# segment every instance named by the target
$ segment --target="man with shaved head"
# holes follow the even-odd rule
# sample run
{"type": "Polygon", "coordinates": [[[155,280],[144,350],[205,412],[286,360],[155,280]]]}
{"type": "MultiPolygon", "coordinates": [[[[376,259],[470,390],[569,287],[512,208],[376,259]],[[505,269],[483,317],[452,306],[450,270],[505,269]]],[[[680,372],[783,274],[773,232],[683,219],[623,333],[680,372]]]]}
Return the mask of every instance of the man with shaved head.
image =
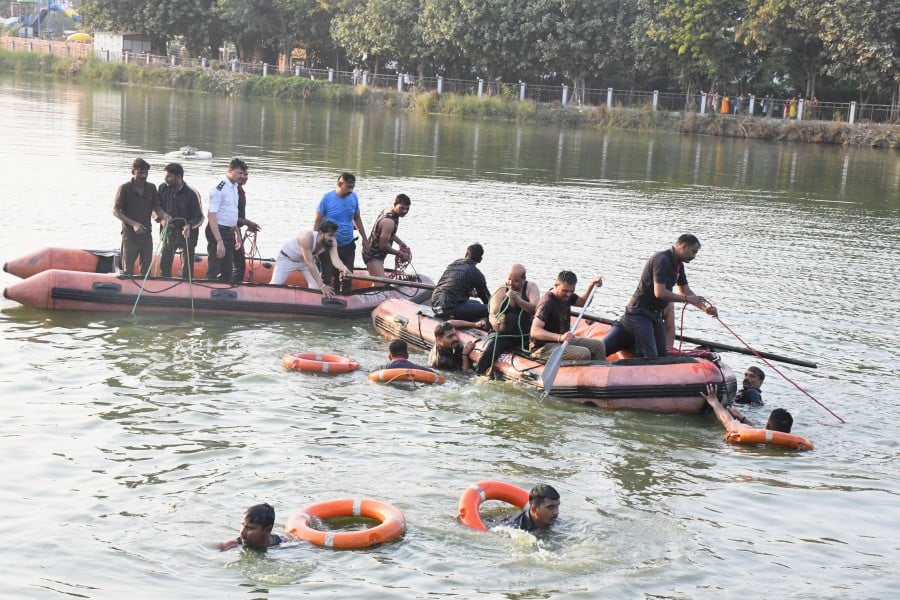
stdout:
{"type": "Polygon", "coordinates": [[[476,366],[476,373],[484,374],[493,364],[497,357],[506,352],[527,351],[532,318],[537,304],[540,298],[540,291],[536,283],[527,281],[525,266],[518,263],[514,263],[509,267],[506,284],[495,291],[489,302],[489,317],[494,333],[487,338],[476,366]]]}

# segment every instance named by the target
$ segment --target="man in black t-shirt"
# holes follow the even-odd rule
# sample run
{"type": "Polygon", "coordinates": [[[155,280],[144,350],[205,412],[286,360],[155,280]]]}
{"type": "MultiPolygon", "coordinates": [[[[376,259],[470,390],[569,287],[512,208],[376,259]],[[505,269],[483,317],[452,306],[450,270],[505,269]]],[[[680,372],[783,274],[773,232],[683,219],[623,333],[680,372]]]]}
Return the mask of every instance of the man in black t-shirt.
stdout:
{"type": "Polygon", "coordinates": [[[560,495],[553,487],[547,484],[538,484],[530,490],[528,507],[516,516],[504,523],[508,526],[530,532],[535,530],[548,528],[555,522],[559,515],[560,495]]]}
{"type": "Polygon", "coordinates": [[[579,296],[574,292],[578,277],[571,271],[561,271],[553,288],[543,295],[537,305],[530,332],[530,350],[533,358],[544,363],[563,342],[568,342],[561,360],[572,361],[605,360],[607,355],[603,341],[597,339],[575,336],[570,330],[571,306],[582,307],[593,289],[602,285],[602,278],[598,276],[591,281],[584,296],[579,296]]]}

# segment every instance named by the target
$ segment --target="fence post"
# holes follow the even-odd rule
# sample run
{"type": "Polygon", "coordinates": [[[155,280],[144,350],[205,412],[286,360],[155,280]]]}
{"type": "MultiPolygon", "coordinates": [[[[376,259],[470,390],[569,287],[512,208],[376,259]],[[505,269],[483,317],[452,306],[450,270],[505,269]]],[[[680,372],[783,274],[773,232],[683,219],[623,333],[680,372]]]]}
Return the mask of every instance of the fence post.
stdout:
{"type": "Polygon", "coordinates": [[[755,110],[755,95],[750,95],[749,100],[749,106],[748,113],[751,117],[754,114],[755,110]]]}
{"type": "Polygon", "coordinates": [[[652,108],[655,112],[656,111],[658,106],[658,98],[659,94],[658,90],[654,90],[653,92],[652,101],[652,108]]]}
{"type": "Polygon", "coordinates": [[[562,106],[566,106],[568,101],[568,85],[564,84],[562,86],[562,95],[561,102],[562,106]]]}
{"type": "Polygon", "coordinates": [[[804,98],[800,98],[798,103],[798,107],[797,120],[799,121],[803,119],[804,102],[804,98]]]}
{"type": "Polygon", "coordinates": [[[483,88],[484,80],[481,78],[478,79],[477,98],[481,100],[483,93],[483,88]]]}
{"type": "Polygon", "coordinates": [[[400,93],[403,91],[403,75],[398,72],[397,77],[397,92],[400,93]]]}
{"type": "Polygon", "coordinates": [[[438,75],[437,80],[437,94],[441,96],[443,89],[443,77],[438,75]]]}
{"type": "Polygon", "coordinates": [[[208,65],[208,62],[206,57],[203,57],[201,60],[201,67],[204,69],[206,69],[208,65]]]}
{"type": "Polygon", "coordinates": [[[107,50],[104,52],[106,53],[106,57],[105,62],[109,62],[110,60],[110,52],[111,51],[107,50]]]}
{"type": "Polygon", "coordinates": [[[150,66],[152,62],[151,58],[151,54],[148,50],[147,55],[146,65],[149,66],[150,66]]]}
{"type": "Polygon", "coordinates": [[[851,124],[855,123],[856,111],[857,105],[856,101],[852,101],[850,104],[849,123],[851,124]]]}
{"type": "Polygon", "coordinates": [[[328,71],[328,80],[329,82],[333,82],[334,80],[334,70],[333,68],[329,68],[328,71]]]}
{"type": "Polygon", "coordinates": [[[706,111],[707,95],[707,93],[702,91],[701,96],[700,115],[705,115],[706,111]]]}
{"type": "Polygon", "coordinates": [[[171,66],[175,66],[176,64],[176,55],[172,53],[170,62],[171,66]]]}
{"type": "Polygon", "coordinates": [[[364,70],[362,74],[362,85],[364,86],[368,86],[368,71],[364,70]]]}
{"type": "Polygon", "coordinates": [[[525,82],[520,81],[519,84],[520,87],[519,92],[519,100],[524,102],[525,98],[526,86],[525,82]]]}
{"type": "Polygon", "coordinates": [[[267,63],[263,63],[263,67],[262,74],[263,77],[267,76],[268,72],[268,65],[267,63]]]}
{"type": "Polygon", "coordinates": [[[612,107],[613,92],[613,88],[609,87],[607,90],[607,97],[606,104],[608,107],[612,107]]]}

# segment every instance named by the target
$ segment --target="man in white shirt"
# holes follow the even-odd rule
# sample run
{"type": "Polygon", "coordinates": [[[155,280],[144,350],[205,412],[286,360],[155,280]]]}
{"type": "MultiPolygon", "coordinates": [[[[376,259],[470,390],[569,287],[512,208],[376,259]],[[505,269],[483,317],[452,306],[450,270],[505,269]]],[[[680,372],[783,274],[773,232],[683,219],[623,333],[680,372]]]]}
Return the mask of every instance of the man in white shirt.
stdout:
{"type": "Polygon", "coordinates": [[[239,214],[238,210],[239,198],[238,184],[246,176],[247,164],[237,157],[230,161],[226,175],[210,191],[206,233],[208,254],[207,279],[231,282],[235,249],[240,240],[237,227],[239,214]]]}

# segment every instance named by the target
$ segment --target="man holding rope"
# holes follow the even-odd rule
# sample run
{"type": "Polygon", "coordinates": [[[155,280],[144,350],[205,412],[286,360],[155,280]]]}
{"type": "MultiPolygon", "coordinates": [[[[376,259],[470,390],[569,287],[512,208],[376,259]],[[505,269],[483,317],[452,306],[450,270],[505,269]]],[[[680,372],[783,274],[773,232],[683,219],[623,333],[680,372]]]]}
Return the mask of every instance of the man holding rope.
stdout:
{"type": "Polygon", "coordinates": [[[475,368],[478,374],[485,374],[499,355],[509,351],[527,351],[530,339],[530,333],[533,316],[540,297],[540,292],[536,283],[527,281],[525,266],[515,262],[509,267],[506,284],[495,291],[489,302],[489,317],[491,326],[495,332],[488,337],[483,347],[475,368]]]}
{"type": "Polygon", "coordinates": [[[363,252],[363,260],[370,276],[385,277],[384,261],[389,254],[393,254],[401,261],[408,262],[411,258],[411,252],[409,248],[397,235],[399,220],[407,215],[410,209],[411,201],[407,195],[402,193],[397,195],[392,206],[383,210],[370,231],[368,249],[363,252]],[[399,245],[396,249],[393,245],[394,241],[399,245]]]}
{"type": "Polygon", "coordinates": [[[162,240],[160,262],[160,269],[163,277],[171,277],[175,251],[180,249],[182,253],[182,278],[188,280],[193,279],[193,263],[199,235],[199,229],[204,219],[202,212],[199,193],[184,182],[184,168],[178,163],[171,163],[165,166],[165,181],[159,185],[160,202],[163,210],[171,216],[169,228],[161,227],[162,240]]]}
{"type": "Polygon", "coordinates": [[[603,340],[610,355],[624,349],[633,349],[636,354],[648,358],[663,357],[667,355],[667,343],[664,316],[670,302],[682,302],[694,305],[712,316],[718,316],[717,309],[704,298],[694,294],[688,284],[684,266],[695,258],[701,247],[699,239],[691,234],[682,234],[669,249],[655,253],[645,264],[639,283],[621,319],[615,323],[603,340]],[[676,285],[681,293],[672,291],[676,285]]]}
{"type": "Polygon", "coordinates": [[[208,221],[206,232],[208,255],[207,279],[231,282],[233,272],[234,256],[237,243],[238,229],[237,230],[239,200],[238,185],[247,172],[247,164],[239,158],[234,158],[230,162],[225,176],[210,191],[208,211],[208,221]]]}
{"type": "Polygon", "coordinates": [[[140,275],[145,278],[150,271],[153,255],[151,217],[154,212],[160,222],[166,225],[171,217],[161,208],[157,187],[147,182],[150,166],[143,158],[136,158],[132,165],[132,179],[119,187],[114,202],[113,215],[122,222],[122,241],[121,252],[122,270],[127,275],[132,275],[135,260],[140,259],[140,275]]]}

